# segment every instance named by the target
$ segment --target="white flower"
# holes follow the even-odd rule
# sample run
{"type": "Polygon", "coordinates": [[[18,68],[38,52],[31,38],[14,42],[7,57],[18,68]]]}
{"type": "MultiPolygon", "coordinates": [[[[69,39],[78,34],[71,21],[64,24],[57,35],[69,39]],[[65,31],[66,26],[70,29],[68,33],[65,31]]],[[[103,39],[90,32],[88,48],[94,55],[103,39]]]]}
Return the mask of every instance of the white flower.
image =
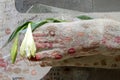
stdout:
{"type": "Polygon", "coordinates": [[[20,48],[20,52],[21,56],[30,58],[31,57],[35,57],[36,48],[34,40],[32,35],[31,24],[30,22],[28,25],[28,27],[26,33],[20,48]]]}

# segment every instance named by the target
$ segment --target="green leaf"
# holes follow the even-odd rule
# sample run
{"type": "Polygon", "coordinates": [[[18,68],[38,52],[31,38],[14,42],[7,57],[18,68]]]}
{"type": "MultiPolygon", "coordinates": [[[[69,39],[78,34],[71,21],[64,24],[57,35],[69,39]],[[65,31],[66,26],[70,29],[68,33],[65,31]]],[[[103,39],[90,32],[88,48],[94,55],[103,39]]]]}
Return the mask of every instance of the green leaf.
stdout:
{"type": "Polygon", "coordinates": [[[13,40],[13,39],[17,34],[18,33],[22,30],[26,29],[28,24],[32,22],[29,22],[31,21],[27,22],[20,26],[15,29],[9,38],[7,42],[9,43],[9,42],[13,40]]]}
{"type": "Polygon", "coordinates": [[[10,36],[7,41],[2,47],[3,48],[10,42],[14,39],[19,32],[25,29],[26,29],[28,24],[32,22],[29,21],[20,26],[15,29],[10,36]]]}
{"type": "Polygon", "coordinates": [[[38,22],[34,23],[31,24],[32,32],[39,27],[49,22],[45,20],[45,21],[38,22]]]}
{"type": "Polygon", "coordinates": [[[57,23],[62,22],[66,22],[66,20],[57,19],[53,18],[48,18],[45,20],[55,23],[59,22],[57,23]]]}
{"type": "Polygon", "coordinates": [[[37,28],[47,23],[54,23],[65,22],[65,20],[60,20],[53,18],[47,18],[47,19],[39,22],[33,23],[31,24],[32,28],[32,32],[33,31],[37,28]]]}
{"type": "Polygon", "coordinates": [[[18,33],[14,40],[14,42],[12,46],[10,54],[11,56],[12,63],[14,63],[16,60],[17,53],[18,47],[18,33]]]}
{"type": "Polygon", "coordinates": [[[76,17],[82,20],[87,20],[94,19],[90,17],[85,15],[81,15],[81,16],[76,17]]]}

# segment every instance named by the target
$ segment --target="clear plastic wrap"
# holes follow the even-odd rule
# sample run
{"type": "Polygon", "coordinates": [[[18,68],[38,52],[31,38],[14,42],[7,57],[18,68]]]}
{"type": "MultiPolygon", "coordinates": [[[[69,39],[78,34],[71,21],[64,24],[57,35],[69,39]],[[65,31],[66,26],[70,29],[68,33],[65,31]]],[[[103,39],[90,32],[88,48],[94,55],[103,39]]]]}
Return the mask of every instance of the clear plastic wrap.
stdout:
{"type": "MultiPolygon", "coordinates": [[[[54,57],[49,57],[48,61],[47,59],[46,59],[35,61],[30,61],[26,58],[21,57],[18,52],[17,58],[14,64],[11,64],[10,51],[11,48],[13,44],[13,41],[11,41],[7,46],[1,49],[0,50],[0,79],[3,80],[11,80],[15,79],[26,80],[38,80],[45,76],[52,66],[53,68],[48,76],[48,79],[55,80],[57,76],[60,80],[66,80],[62,70],[65,68],[61,67],[60,66],[70,66],[83,67],[103,68],[120,68],[120,58],[118,54],[115,54],[115,56],[111,56],[109,53],[111,50],[106,50],[106,52],[108,51],[108,54],[95,54],[89,55],[91,54],[86,52],[86,56],[82,55],[82,58],[80,53],[80,55],[78,55],[68,56],[63,54],[63,58],[55,60],[54,57]],[[59,67],[57,69],[53,67],[55,66],[59,66],[59,67]],[[46,67],[41,67],[41,66],[45,66],[46,67]],[[76,56],[80,56],[80,57],[76,57],[76,56]],[[61,73],[61,75],[58,74],[61,73]]],[[[12,31],[13,32],[17,26],[22,24],[27,21],[33,21],[33,22],[42,20],[48,18],[52,17],[54,18],[63,19],[67,21],[79,21],[79,19],[75,18],[76,19],[72,18],[81,15],[88,15],[94,18],[103,18],[105,17],[114,19],[119,20],[119,13],[84,13],[72,11],[58,9],[52,8],[52,9],[48,6],[40,5],[38,8],[40,7],[40,10],[39,10],[34,7],[33,6],[33,11],[35,10],[39,11],[46,7],[48,9],[52,10],[53,13],[46,13],[36,14],[33,12],[34,14],[29,14],[29,12],[33,13],[29,10],[27,14],[23,14],[16,11],[15,4],[15,0],[1,0],[0,7],[1,11],[0,12],[0,26],[1,24],[0,31],[0,49],[3,45],[8,39],[12,31]]],[[[75,76],[76,76],[75,80],[79,79],[78,74],[80,74],[81,72],[80,78],[81,76],[83,77],[84,72],[82,73],[81,70],[75,69],[77,68],[72,68],[72,74],[69,74],[67,79],[72,79],[74,75],[75,76]]],[[[21,43],[24,36],[23,37],[22,34],[19,37],[20,43],[21,43]]],[[[37,33],[41,32],[38,28],[38,32],[37,29],[34,33],[39,32],[37,33]]],[[[73,48],[69,50],[73,52],[74,52],[74,49],[73,48]]],[[[119,42],[119,38],[114,41],[119,42]]],[[[88,77],[88,74],[89,73],[85,72],[85,76],[87,74],[88,77]]],[[[116,22],[118,23],[120,22],[114,21],[116,26],[116,22]]],[[[102,22],[96,22],[99,24],[102,22]]],[[[65,31],[64,30],[62,30],[61,33],[65,31]]],[[[116,47],[118,45],[116,45],[112,47],[116,47]]],[[[57,56],[57,58],[60,58],[60,56],[57,56]]],[[[112,21],[111,24],[109,25],[113,25],[112,21]]],[[[69,40],[69,38],[65,39],[68,40],[69,40]]],[[[52,25],[56,25],[58,24],[54,24],[52,25]]],[[[67,26],[63,26],[66,27],[67,29],[67,26]]],[[[68,34],[69,32],[66,31],[68,34]]],[[[68,26],[70,26],[69,23],[68,26]]],[[[109,44],[111,41],[109,42],[108,40],[109,44]]],[[[19,47],[18,50],[19,52],[19,47]]],[[[114,52],[117,50],[113,51],[114,52]]]]}
{"type": "MultiPolygon", "coordinates": [[[[36,77],[35,79],[39,79],[43,77],[51,68],[52,67],[59,66],[67,66],[86,67],[105,68],[120,68],[119,45],[119,25],[120,25],[119,21],[114,20],[110,19],[98,19],[84,20],[80,20],[76,18],[77,19],[72,19],[67,22],[57,23],[48,23],[36,29],[33,33],[34,40],[36,44],[36,47],[39,49],[36,54],[36,57],[34,58],[29,59],[21,57],[18,53],[17,58],[15,64],[11,64],[10,54],[8,52],[11,48],[9,47],[13,45],[13,41],[6,46],[6,47],[1,50],[1,57],[0,61],[1,71],[6,70],[4,71],[10,72],[6,74],[10,74],[11,71],[12,73],[11,77],[16,78],[17,74],[17,70],[19,75],[18,78],[23,76],[22,73],[27,73],[24,78],[28,79],[36,77]],[[33,75],[30,77],[26,77],[30,75],[33,75]],[[40,71],[43,70],[42,72],[40,71]]],[[[21,44],[25,33],[24,34],[25,30],[20,34],[19,39],[19,47],[20,47],[21,44]]],[[[3,37],[3,40],[7,39],[3,37]]],[[[18,47],[18,52],[19,50],[20,49],[18,47]]]]}

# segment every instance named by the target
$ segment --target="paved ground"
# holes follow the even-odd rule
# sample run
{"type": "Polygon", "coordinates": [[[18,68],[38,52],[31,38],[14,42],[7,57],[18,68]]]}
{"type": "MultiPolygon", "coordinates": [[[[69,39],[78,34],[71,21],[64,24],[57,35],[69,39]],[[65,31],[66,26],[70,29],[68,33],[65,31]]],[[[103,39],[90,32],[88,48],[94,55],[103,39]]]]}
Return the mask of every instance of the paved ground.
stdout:
{"type": "Polygon", "coordinates": [[[77,10],[85,12],[102,12],[100,11],[104,12],[111,11],[109,12],[114,11],[119,11],[120,9],[119,4],[120,6],[120,0],[16,0],[17,8],[20,12],[24,12],[32,5],[42,3],[40,4],[45,4],[51,6],[55,5],[53,6],[57,7],[64,8],[68,9],[77,10]]]}

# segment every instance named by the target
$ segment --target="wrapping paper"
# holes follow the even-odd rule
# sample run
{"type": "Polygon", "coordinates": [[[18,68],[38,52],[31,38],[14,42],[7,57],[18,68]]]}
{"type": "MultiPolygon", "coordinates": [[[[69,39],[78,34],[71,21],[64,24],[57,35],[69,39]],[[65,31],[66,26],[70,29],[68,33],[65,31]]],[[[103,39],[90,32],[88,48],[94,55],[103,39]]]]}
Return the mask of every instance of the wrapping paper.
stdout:
{"type": "Polygon", "coordinates": [[[120,41],[120,35],[119,37],[120,29],[120,22],[110,19],[93,19],[91,20],[84,20],[68,22],[58,23],[49,23],[42,26],[33,33],[34,39],[36,43],[37,48],[40,49],[37,53],[36,56],[37,61],[40,61],[41,66],[76,66],[93,67],[97,66],[98,67],[105,67],[109,68],[114,67],[112,68],[119,67],[119,63],[120,41]],[[91,57],[92,55],[92,59],[91,57]]]}

